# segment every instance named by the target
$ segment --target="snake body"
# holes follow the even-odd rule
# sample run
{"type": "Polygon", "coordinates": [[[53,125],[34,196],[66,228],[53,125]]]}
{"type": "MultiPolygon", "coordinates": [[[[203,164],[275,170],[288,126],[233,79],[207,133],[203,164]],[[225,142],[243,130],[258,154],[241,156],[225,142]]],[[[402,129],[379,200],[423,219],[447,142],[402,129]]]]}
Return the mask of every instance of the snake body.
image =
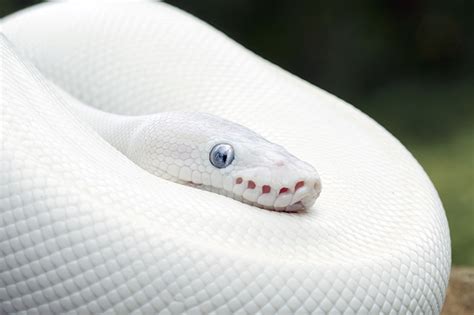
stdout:
{"type": "Polygon", "coordinates": [[[0,182],[0,313],[14,314],[57,313],[179,314],[226,313],[249,314],[365,313],[440,313],[450,271],[450,247],[449,230],[442,204],[430,180],[411,154],[388,132],[352,106],[261,59],[201,21],[164,3],[138,1],[79,1],[43,3],[2,19],[1,53],[2,67],[0,182]],[[169,178],[160,178],[138,160],[149,145],[139,139],[158,141],[154,133],[127,141],[106,135],[118,126],[136,131],[122,133],[131,137],[142,129],[143,117],[158,119],[155,132],[163,131],[169,114],[184,122],[170,137],[192,130],[195,120],[213,121],[204,142],[194,131],[181,156],[170,156],[186,165],[188,149],[203,144],[201,162],[209,162],[209,149],[216,143],[232,142],[236,149],[235,162],[240,156],[238,149],[243,133],[252,138],[243,157],[251,174],[238,173],[248,186],[269,184],[275,193],[279,187],[295,188],[301,180],[314,189],[306,210],[291,214],[260,209],[223,195],[194,188],[187,171],[175,182],[168,180],[180,172],[166,168],[169,178]],[[248,166],[270,152],[265,167],[290,160],[298,170],[306,170],[293,178],[248,166]],[[320,179],[310,165],[315,165],[324,181],[324,191],[313,205],[320,179]],[[237,138],[221,138],[233,128],[239,129],[237,138]],[[94,121],[103,111],[115,116],[108,122],[104,115],[96,125],[94,121]],[[305,162],[300,161],[273,143],[277,143],[305,162]],[[126,123],[116,125],[126,115],[126,123]]]}

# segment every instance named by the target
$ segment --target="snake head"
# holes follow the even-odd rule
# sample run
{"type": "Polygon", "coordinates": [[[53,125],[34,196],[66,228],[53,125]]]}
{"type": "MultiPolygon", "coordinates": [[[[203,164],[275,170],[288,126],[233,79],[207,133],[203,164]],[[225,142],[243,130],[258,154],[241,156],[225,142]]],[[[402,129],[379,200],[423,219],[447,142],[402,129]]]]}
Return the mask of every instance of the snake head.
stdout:
{"type": "MultiPolygon", "coordinates": [[[[233,150],[233,160],[228,166],[219,170],[212,170],[211,177],[211,185],[216,184],[228,193],[232,193],[231,197],[259,207],[272,210],[292,212],[311,208],[321,191],[321,180],[316,170],[310,165],[294,156],[281,146],[268,141],[252,131],[242,126],[235,126],[237,132],[228,132],[224,135],[210,141],[207,149],[211,151],[215,148],[223,144],[231,146],[233,150]]],[[[210,159],[212,165],[212,153],[210,159]]]]}
{"type": "Polygon", "coordinates": [[[309,164],[292,155],[284,148],[265,139],[258,134],[243,126],[215,116],[202,113],[170,112],[151,116],[134,134],[133,145],[129,150],[129,157],[142,167],[151,173],[166,179],[223,195],[258,207],[272,210],[293,212],[311,208],[321,191],[321,180],[316,170],[309,164]]]}

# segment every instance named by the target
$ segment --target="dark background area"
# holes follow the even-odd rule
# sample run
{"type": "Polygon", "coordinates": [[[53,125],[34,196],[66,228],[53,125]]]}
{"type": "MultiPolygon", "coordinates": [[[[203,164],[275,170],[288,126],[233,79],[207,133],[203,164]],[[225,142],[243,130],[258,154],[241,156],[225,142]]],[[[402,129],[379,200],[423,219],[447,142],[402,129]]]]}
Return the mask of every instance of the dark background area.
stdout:
{"type": "MultiPolygon", "coordinates": [[[[439,192],[448,216],[452,238],[454,264],[474,265],[474,13],[474,1],[383,0],[375,1],[260,1],[242,0],[227,1],[209,0],[194,1],[186,0],[169,0],[168,2],[204,20],[254,52],[287,70],[351,103],[375,119],[397,137],[417,158],[430,176],[439,192]]],[[[41,1],[26,1],[1,0],[0,5],[0,17],[41,1]]]]}

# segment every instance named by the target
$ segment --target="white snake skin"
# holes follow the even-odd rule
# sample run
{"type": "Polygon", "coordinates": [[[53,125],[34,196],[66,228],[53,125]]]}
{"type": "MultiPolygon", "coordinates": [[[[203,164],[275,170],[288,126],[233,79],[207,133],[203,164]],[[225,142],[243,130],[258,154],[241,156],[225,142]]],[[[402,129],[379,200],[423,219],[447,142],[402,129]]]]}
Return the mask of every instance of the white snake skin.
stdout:
{"type": "Polygon", "coordinates": [[[0,245],[0,313],[47,314],[69,313],[166,314],[236,313],[240,314],[375,313],[412,313],[435,314],[441,310],[450,269],[450,246],[449,231],[443,207],[428,177],[407,150],[379,125],[349,105],[252,54],[202,22],[166,4],[123,0],[117,3],[103,2],[44,3],[2,20],[5,37],[1,40],[1,58],[0,245]],[[46,82],[43,76],[85,103],[114,113],[141,114],[178,110],[208,112],[242,124],[318,168],[325,187],[314,206],[305,213],[291,214],[259,209],[213,193],[177,184],[151,175],[123,156],[66,108],[65,101],[46,82]]]}

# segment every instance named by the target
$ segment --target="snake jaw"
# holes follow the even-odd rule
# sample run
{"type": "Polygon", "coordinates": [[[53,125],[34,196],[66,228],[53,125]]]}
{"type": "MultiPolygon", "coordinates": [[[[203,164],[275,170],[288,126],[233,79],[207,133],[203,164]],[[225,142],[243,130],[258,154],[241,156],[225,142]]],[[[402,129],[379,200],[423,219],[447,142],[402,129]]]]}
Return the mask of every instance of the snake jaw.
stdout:
{"type": "Polygon", "coordinates": [[[321,182],[317,173],[310,178],[296,181],[293,185],[288,185],[283,187],[276,185],[262,184],[264,185],[257,184],[252,180],[246,180],[241,177],[237,177],[232,191],[237,199],[243,199],[243,201],[252,205],[269,210],[292,212],[307,210],[313,206],[321,191],[321,182]]]}
{"type": "Polygon", "coordinates": [[[307,210],[313,206],[321,191],[321,180],[316,176],[302,181],[298,181],[294,184],[293,188],[257,184],[254,180],[248,180],[238,176],[234,181],[235,184],[230,188],[229,187],[219,188],[208,185],[194,183],[191,181],[183,182],[183,184],[196,188],[221,194],[252,206],[255,206],[263,209],[284,212],[297,212],[307,210]]]}

